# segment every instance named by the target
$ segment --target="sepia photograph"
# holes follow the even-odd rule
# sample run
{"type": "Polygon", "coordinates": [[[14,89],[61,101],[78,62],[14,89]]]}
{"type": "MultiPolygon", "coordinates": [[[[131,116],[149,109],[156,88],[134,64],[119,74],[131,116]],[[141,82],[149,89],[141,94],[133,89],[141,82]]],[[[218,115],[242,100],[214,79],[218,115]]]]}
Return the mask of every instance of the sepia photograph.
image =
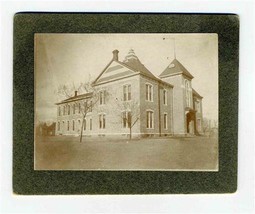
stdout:
{"type": "Polygon", "coordinates": [[[34,150],[34,170],[91,170],[174,171],[218,171],[219,144],[218,139],[218,37],[217,33],[169,34],[156,33],[138,34],[98,34],[36,33],[34,37],[35,77],[34,75],[35,93],[34,150]]]}

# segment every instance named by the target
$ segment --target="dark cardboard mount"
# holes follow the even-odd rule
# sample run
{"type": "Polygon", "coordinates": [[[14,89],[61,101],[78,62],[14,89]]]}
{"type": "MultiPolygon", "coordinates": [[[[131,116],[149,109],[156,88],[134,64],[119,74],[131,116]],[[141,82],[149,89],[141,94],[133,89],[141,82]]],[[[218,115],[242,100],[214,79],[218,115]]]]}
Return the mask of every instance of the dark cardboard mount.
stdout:
{"type": "Polygon", "coordinates": [[[219,193],[234,193],[237,188],[237,153],[238,131],[238,85],[239,29],[239,19],[237,15],[231,14],[166,14],[150,13],[144,14],[74,13],[17,13],[14,17],[14,29],[13,96],[13,193],[26,195],[63,194],[140,194],[219,193]],[[186,172],[154,171],[34,171],[34,33],[217,33],[219,41],[219,172],[186,172]]]}

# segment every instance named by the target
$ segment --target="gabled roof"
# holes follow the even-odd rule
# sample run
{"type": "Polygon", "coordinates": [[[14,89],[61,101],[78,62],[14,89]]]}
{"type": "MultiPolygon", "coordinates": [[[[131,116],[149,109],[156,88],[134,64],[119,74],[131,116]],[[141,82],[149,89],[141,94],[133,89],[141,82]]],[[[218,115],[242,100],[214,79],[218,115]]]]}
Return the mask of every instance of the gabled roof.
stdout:
{"type": "Polygon", "coordinates": [[[167,83],[156,77],[143,65],[139,59],[135,54],[133,49],[130,49],[127,55],[123,61],[124,62],[122,62],[117,59],[112,59],[103,70],[93,83],[94,85],[104,83],[110,81],[114,81],[123,78],[129,77],[135,75],[140,74],[149,78],[167,85],[173,87],[171,84],[167,83]]]}
{"type": "Polygon", "coordinates": [[[193,95],[194,95],[199,98],[203,98],[199,93],[192,88],[192,91],[193,95]]]}
{"type": "Polygon", "coordinates": [[[159,76],[161,78],[178,74],[182,74],[192,79],[193,78],[194,78],[184,66],[176,59],[174,59],[166,68],[159,76]]]}
{"type": "Polygon", "coordinates": [[[58,103],[55,104],[57,105],[65,103],[72,102],[84,99],[87,99],[92,97],[93,92],[88,92],[90,93],[86,93],[71,97],[64,100],[58,103]]]}

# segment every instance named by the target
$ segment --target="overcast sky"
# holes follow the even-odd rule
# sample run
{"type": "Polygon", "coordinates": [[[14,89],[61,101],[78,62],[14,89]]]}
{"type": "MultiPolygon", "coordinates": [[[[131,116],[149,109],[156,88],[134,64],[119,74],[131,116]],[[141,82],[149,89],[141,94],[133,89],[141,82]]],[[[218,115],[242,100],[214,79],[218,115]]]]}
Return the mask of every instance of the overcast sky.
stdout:
{"type": "Polygon", "coordinates": [[[112,58],[112,51],[115,49],[119,50],[119,60],[123,60],[130,48],[133,48],[137,56],[144,65],[157,77],[170,63],[174,58],[174,39],[175,43],[176,57],[194,77],[192,81],[192,86],[203,97],[203,109],[204,117],[211,119],[218,119],[218,43],[217,34],[36,34],[35,39],[35,66],[36,118],[40,121],[56,121],[57,109],[55,104],[60,98],[56,91],[60,84],[72,84],[79,85],[79,83],[88,81],[89,79],[94,80],[102,71],[112,58]]]}

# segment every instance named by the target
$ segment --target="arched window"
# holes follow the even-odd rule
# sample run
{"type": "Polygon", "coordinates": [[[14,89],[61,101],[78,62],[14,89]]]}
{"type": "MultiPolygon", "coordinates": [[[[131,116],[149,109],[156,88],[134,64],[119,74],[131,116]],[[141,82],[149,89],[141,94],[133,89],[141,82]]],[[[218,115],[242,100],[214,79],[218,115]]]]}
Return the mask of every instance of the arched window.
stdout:
{"type": "Polygon", "coordinates": [[[60,122],[58,122],[58,127],[57,128],[59,132],[60,130],[60,122]]]}

